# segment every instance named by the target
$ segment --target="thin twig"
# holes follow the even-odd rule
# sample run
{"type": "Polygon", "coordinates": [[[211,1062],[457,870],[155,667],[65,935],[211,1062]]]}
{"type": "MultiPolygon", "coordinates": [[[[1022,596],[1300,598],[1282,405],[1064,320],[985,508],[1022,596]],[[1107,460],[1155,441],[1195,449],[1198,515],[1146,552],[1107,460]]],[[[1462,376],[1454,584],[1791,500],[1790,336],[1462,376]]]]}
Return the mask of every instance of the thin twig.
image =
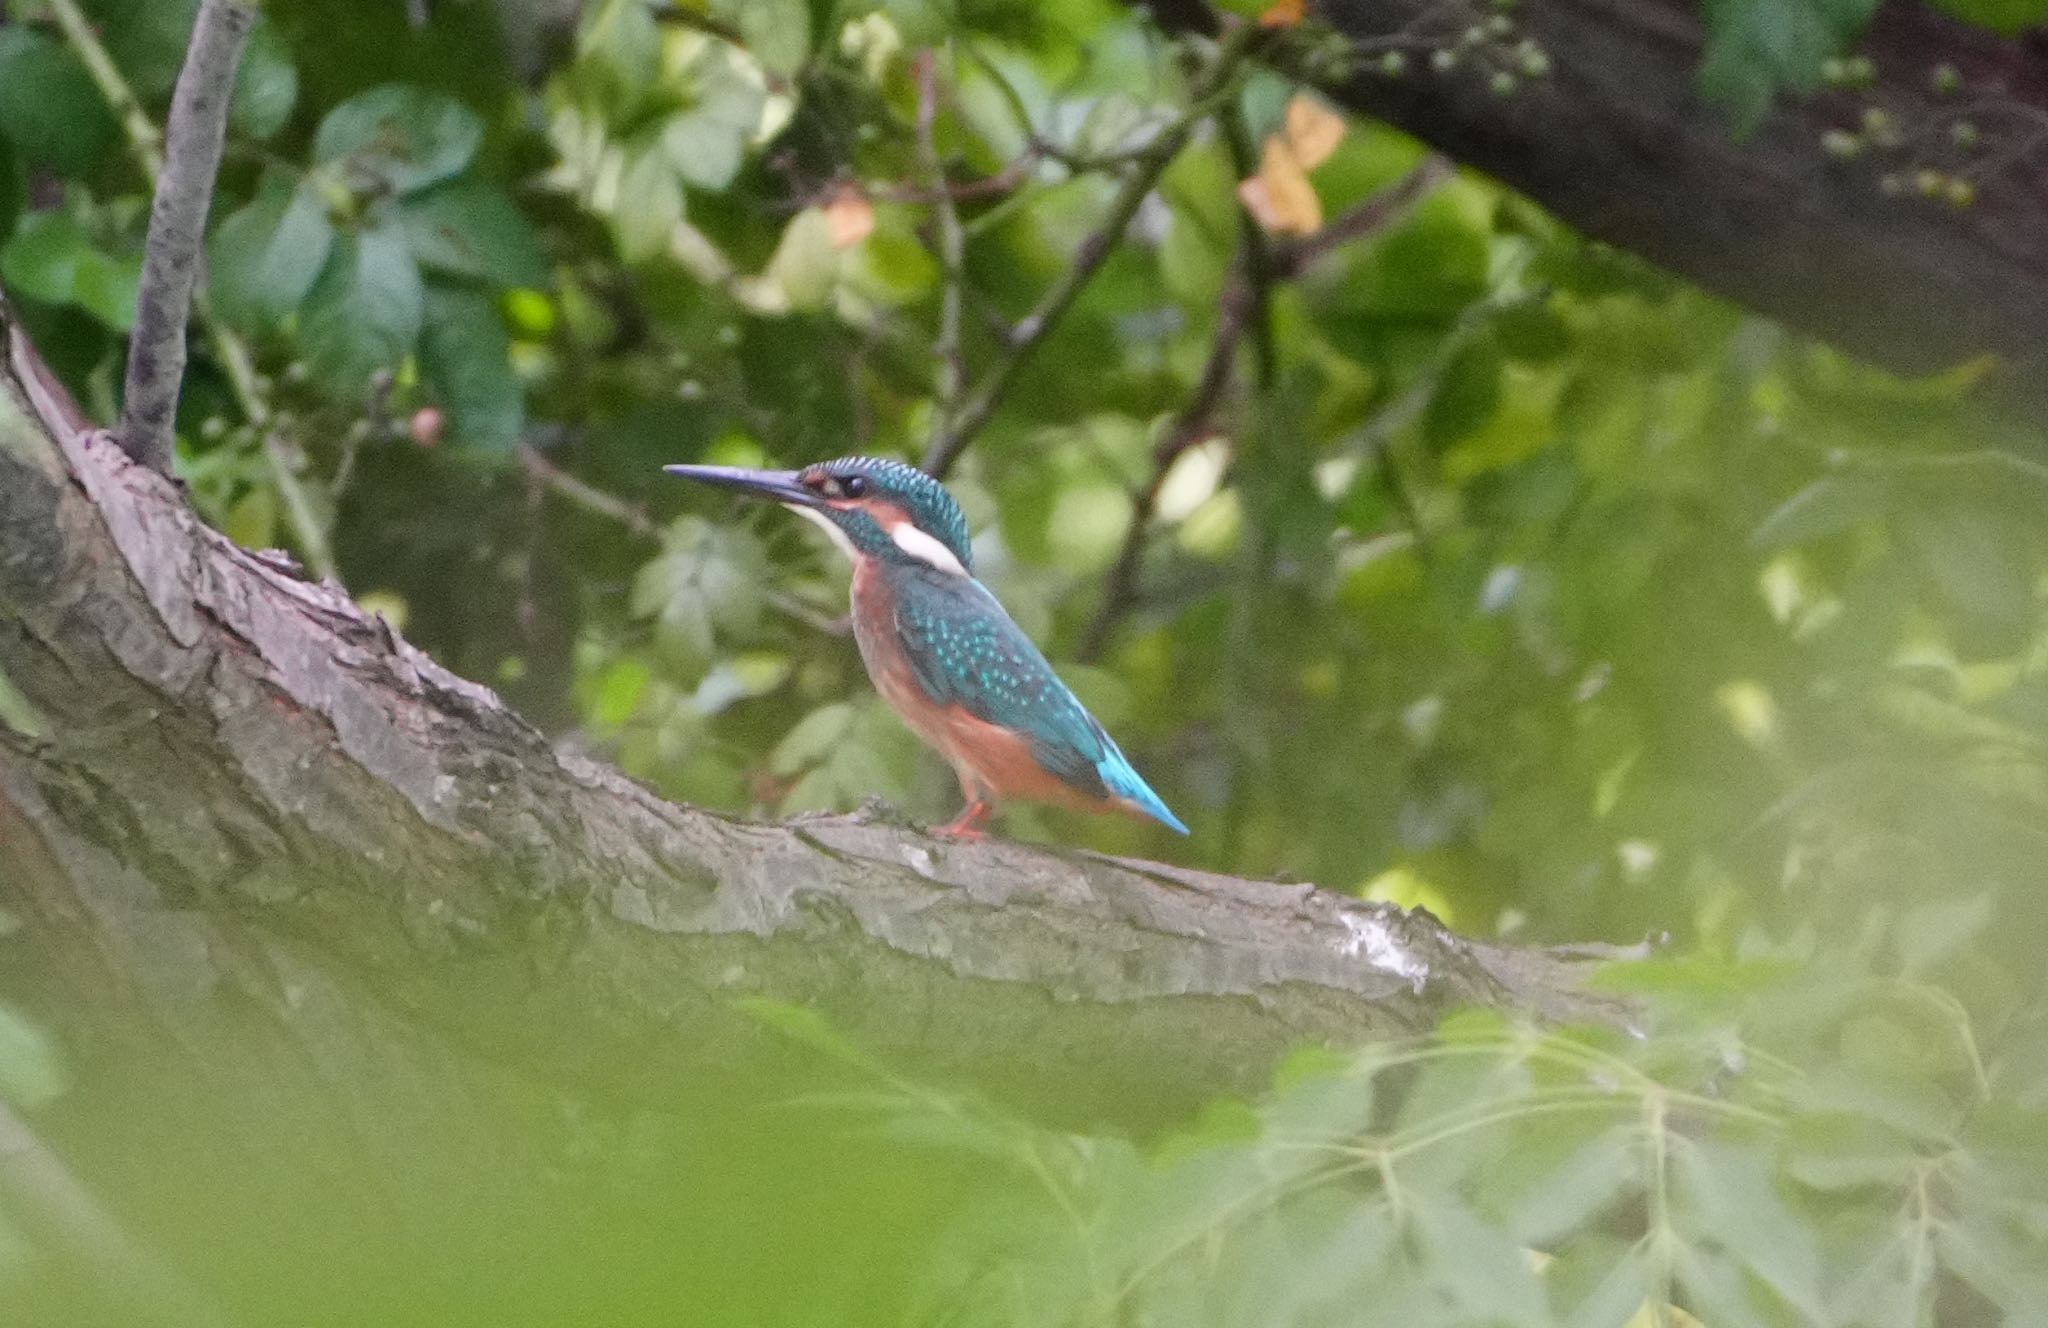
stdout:
{"type": "Polygon", "coordinates": [[[939,100],[937,51],[928,49],[920,58],[917,133],[923,164],[935,194],[934,203],[941,274],[941,303],[939,327],[933,350],[936,366],[931,431],[931,444],[935,449],[948,435],[964,377],[961,331],[965,241],[955,200],[948,187],[945,166],[936,143],[936,122],[939,100]]]}
{"type": "Polygon", "coordinates": [[[525,445],[519,449],[518,457],[528,476],[558,497],[583,510],[615,521],[637,536],[650,539],[660,538],[660,527],[641,506],[599,489],[558,467],[536,447],[525,445]]]}
{"type": "Polygon", "coordinates": [[[176,83],[167,124],[164,164],[156,183],[127,363],[123,409],[118,435],[129,456],[167,476],[171,473],[175,416],[186,363],[186,332],[197,280],[208,212],[220,163],[236,69],[257,13],[234,0],[201,0],[185,60],[176,83]]]}
{"type": "MultiPolygon", "coordinates": [[[[259,429],[267,464],[284,505],[285,515],[308,568],[319,578],[334,578],[338,574],[325,523],[320,518],[318,508],[279,441],[267,427],[271,411],[247,344],[213,314],[203,289],[193,298],[193,316],[206,330],[214,356],[226,376],[244,418],[259,429]]],[[[139,101],[74,0],[47,0],[69,42],[91,74],[102,96],[119,112],[125,135],[148,183],[154,190],[163,167],[159,133],[141,110],[139,101]]]]}
{"type": "Polygon", "coordinates": [[[1137,603],[1136,582],[1148,530],[1169,472],[1181,455],[1211,435],[1215,418],[1233,379],[1238,350],[1251,319],[1256,302],[1253,284],[1245,272],[1246,258],[1243,249],[1225,291],[1210,354],[1193,393],[1154,448],[1152,473],[1146,485],[1134,496],[1131,516],[1119,554],[1107,578],[1102,603],[1083,635],[1075,657],[1085,664],[1098,659],[1118,621],[1137,603]]]}
{"type": "Polygon", "coordinates": [[[97,35],[91,23],[74,0],[46,0],[52,15],[121,123],[125,134],[152,184],[164,169],[161,136],[97,35]]]}
{"type": "Polygon", "coordinates": [[[1199,124],[1214,112],[1216,103],[1262,31],[1252,24],[1239,24],[1226,38],[1196,82],[1188,109],[1157,135],[1127,175],[1099,227],[1081,241],[1070,264],[1031,312],[1012,329],[1007,349],[973,389],[945,431],[935,437],[924,459],[923,469],[942,478],[971,440],[990,422],[1023,368],[1112,252],[1162,174],[1190,140],[1199,124]]]}

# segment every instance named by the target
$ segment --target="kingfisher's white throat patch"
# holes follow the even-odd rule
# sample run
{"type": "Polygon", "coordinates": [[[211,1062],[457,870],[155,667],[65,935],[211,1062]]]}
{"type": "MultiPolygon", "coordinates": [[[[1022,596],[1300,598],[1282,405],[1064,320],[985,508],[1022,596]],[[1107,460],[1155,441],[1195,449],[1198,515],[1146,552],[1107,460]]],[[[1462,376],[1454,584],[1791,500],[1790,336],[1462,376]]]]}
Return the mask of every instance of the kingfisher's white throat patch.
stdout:
{"type": "Polygon", "coordinates": [[[892,541],[907,554],[938,570],[963,577],[968,575],[967,569],[945,543],[917,527],[907,520],[892,524],[889,530],[892,541]]]}
{"type": "Polygon", "coordinates": [[[851,560],[858,562],[857,550],[843,530],[831,519],[823,513],[813,508],[794,504],[784,504],[788,510],[816,525],[826,533],[833,544],[851,560]]]}

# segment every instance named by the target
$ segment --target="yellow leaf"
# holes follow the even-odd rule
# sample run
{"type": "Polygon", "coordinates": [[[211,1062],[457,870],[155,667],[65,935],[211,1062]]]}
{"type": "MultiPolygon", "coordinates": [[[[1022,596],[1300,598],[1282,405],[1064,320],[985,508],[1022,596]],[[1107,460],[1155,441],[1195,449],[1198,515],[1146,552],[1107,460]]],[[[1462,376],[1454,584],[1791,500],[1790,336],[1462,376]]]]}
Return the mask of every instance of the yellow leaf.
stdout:
{"type": "Polygon", "coordinates": [[[1282,132],[1267,137],[1258,174],[1240,184],[1239,197],[1264,230],[1279,234],[1307,235],[1319,229],[1323,220],[1321,205],[1307,174],[1333,155],[1346,133],[1346,122],[1317,98],[1299,93],[1289,101],[1282,132]]]}
{"type": "Polygon", "coordinates": [[[1314,170],[1333,154],[1346,133],[1346,122],[1317,98],[1306,94],[1297,94],[1289,102],[1285,116],[1285,136],[1304,170],[1314,170]]]}
{"type": "Polygon", "coordinates": [[[824,210],[828,233],[832,246],[842,250],[857,245],[874,231],[876,220],[873,204],[852,185],[841,186],[824,210]]]}
{"type": "Polygon", "coordinates": [[[1323,219],[1320,201],[1298,156],[1280,135],[1267,138],[1257,174],[1239,184],[1239,198],[1264,230],[1278,234],[1308,235],[1320,228],[1323,219]]]}

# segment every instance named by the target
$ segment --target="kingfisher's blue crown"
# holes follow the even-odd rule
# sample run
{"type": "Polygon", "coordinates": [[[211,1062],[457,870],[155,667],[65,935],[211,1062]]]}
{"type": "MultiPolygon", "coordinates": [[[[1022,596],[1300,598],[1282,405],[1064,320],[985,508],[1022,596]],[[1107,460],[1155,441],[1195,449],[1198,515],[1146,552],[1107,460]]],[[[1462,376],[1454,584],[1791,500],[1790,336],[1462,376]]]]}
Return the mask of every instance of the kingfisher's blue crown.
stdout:
{"type": "Polygon", "coordinates": [[[973,564],[967,521],[956,501],[936,479],[917,467],[897,460],[864,456],[852,456],[819,463],[806,468],[801,474],[829,476],[843,484],[856,477],[866,480],[868,497],[892,502],[903,508],[917,528],[939,540],[971,574],[973,564]]]}

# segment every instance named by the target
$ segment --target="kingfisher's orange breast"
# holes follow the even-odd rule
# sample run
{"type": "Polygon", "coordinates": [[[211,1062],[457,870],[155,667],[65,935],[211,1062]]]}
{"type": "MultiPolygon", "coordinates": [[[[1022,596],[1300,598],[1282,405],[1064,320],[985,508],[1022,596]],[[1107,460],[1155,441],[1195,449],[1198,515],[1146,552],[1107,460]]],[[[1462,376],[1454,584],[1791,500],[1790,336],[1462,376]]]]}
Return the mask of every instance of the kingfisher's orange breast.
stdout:
{"type": "Polygon", "coordinates": [[[1077,790],[1047,770],[1035,759],[1029,737],[984,719],[955,704],[937,704],[925,691],[902,645],[893,599],[882,573],[866,558],[856,568],[851,592],[855,635],[865,666],[879,694],[916,734],[952,765],[968,797],[1028,801],[1086,811],[1129,810],[1121,799],[1103,799],[1077,790]]]}

